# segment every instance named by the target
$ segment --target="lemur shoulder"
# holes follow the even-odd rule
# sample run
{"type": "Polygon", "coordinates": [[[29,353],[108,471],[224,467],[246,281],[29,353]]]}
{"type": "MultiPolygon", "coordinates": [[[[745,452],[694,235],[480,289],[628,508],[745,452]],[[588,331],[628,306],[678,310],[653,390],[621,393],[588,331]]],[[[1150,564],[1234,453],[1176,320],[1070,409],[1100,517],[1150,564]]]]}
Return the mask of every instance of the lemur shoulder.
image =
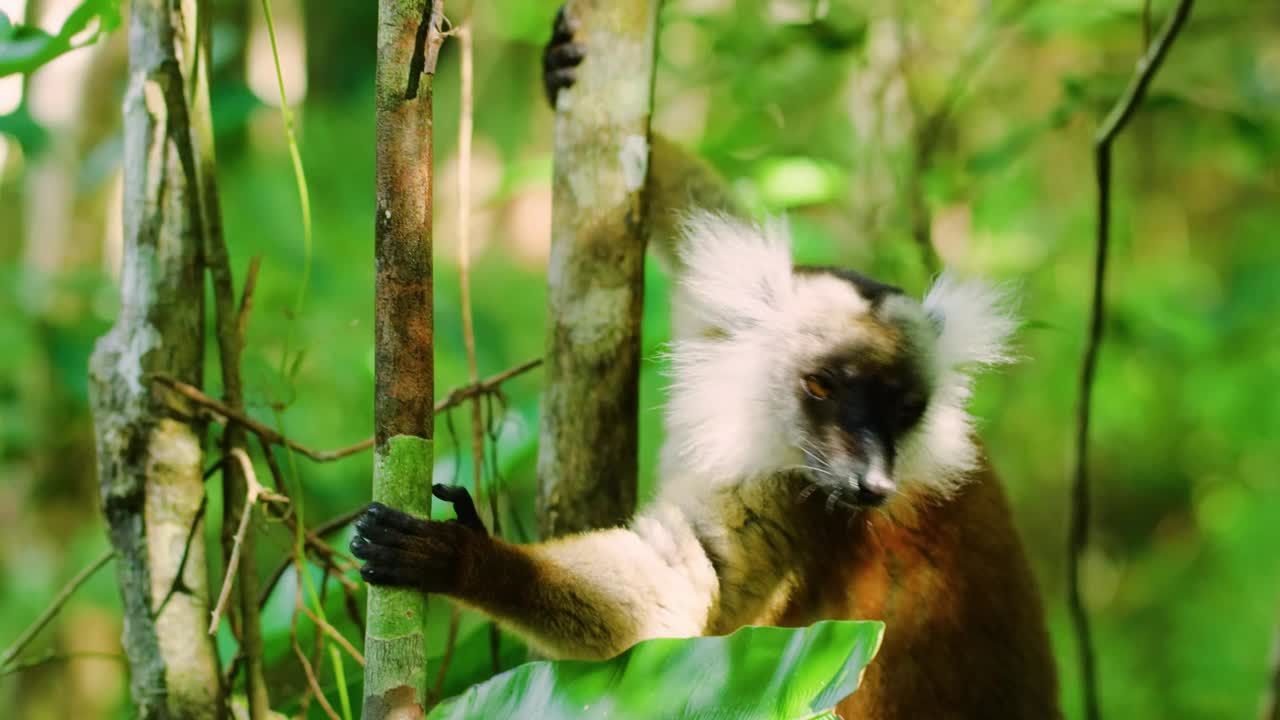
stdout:
{"type": "MultiPolygon", "coordinates": [[[[526,545],[512,544],[484,533],[465,495],[437,485],[436,496],[458,502],[459,521],[426,521],[375,503],[360,521],[351,547],[368,582],[438,592],[492,617],[552,658],[605,659],[647,638],[725,634],[745,625],[803,626],[824,619],[874,619],[886,622],[885,642],[858,690],[837,709],[843,718],[910,720],[926,718],[1059,718],[1055,673],[1038,592],[1001,488],[974,436],[966,407],[975,370],[1009,361],[1007,342],[1014,325],[999,291],[943,275],[920,303],[895,288],[850,271],[793,265],[785,224],[756,225],[727,214],[728,196],[706,168],[655,137],[649,190],[650,227],[673,238],[678,286],[666,431],[657,496],[627,525],[526,545]],[[689,202],[721,211],[687,211],[689,202]]],[[[562,12],[545,55],[544,78],[550,98],[573,83],[573,69],[584,57],[562,12]]]]}

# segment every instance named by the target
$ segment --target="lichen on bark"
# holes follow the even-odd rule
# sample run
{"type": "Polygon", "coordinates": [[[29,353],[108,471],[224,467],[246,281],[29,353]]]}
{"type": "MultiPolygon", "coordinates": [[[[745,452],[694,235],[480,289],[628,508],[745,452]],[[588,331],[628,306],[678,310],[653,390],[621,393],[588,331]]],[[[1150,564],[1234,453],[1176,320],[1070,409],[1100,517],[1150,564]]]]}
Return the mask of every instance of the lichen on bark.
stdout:
{"type": "Polygon", "coordinates": [[[558,94],[554,162],[552,244],[548,270],[547,384],[541,407],[538,469],[540,525],[544,538],[625,521],[635,506],[638,439],[637,416],[643,294],[645,186],[650,154],[649,127],[658,0],[621,4],[595,0],[568,3],[564,11],[579,28],[577,35],[591,61],[579,65],[576,83],[558,94]]]}
{"type": "Polygon", "coordinates": [[[121,272],[121,311],[112,329],[98,342],[91,360],[90,384],[97,448],[101,502],[118,561],[116,566],[124,609],[123,645],[129,662],[131,695],[138,718],[218,718],[224,714],[220,671],[213,642],[205,631],[209,596],[201,518],[203,494],[203,428],[190,411],[168,407],[153,391],[148,375],[161,372],[196,386],[202,381],[203,297],[201,254],[201,219],[188,112],[174,24],[184,17],[159,0],[140,0],[131,5],[129,86],[125,98],[124,187],[124,247],[121,272]]]}

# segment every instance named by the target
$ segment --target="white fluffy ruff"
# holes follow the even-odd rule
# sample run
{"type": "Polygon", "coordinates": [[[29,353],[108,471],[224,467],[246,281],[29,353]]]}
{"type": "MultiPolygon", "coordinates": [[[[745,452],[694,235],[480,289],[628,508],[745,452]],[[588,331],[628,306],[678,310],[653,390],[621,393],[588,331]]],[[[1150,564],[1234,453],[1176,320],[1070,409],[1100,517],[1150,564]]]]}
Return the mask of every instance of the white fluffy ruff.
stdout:
{"type": "MultiPolygon", "coordinates": [[[[729,484],[799,466],[803,441],[796,389],[807,362],[842,343],[855,342],[868,326],[855,321],[874,309],[851,285],[823,275],[793,274],[790,235],[785,223],[774,221],[760,227],[718,214],[699,212],[686,217],[680,249],[685,268],[675,297],[675,340],[671,346],[670,397],[667,406],[667,444],[662,451],[665,483],[729,484]]],[[[1016,325],[1007,293],[979,281],[962,281],[944,273],[921,302],[891,299],[876,310],[879,320],[897,324],[928,359],[933,391],[924,419],[900,449],[896,473],[900,489],[916,487],[948,495],[978,462],[968,404],[974,372],[984,367],[1012,361],[1007,342],[1016,325]]]]}

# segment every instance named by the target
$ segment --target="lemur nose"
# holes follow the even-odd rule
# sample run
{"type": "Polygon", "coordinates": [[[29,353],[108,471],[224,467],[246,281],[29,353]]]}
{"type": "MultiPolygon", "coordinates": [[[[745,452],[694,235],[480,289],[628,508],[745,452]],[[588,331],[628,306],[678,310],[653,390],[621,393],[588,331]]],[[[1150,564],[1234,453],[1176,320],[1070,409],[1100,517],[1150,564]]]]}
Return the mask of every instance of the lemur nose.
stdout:
{"type": "Polygon", "coordinates": [[[878,469],[874,469],[858,479],[857,500],[859,504],[874,507],[883,504],[895,490],[895,485],[892,479],[878,469]]]}

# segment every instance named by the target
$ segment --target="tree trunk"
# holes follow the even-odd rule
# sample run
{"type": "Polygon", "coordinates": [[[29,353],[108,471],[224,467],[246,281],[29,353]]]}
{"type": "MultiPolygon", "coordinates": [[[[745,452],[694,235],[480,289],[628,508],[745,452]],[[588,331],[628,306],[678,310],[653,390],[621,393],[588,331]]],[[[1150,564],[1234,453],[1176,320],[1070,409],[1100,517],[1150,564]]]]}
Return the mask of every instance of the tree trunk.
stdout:
{"type": "MultiPolygon", "coordinates": [[[[373,499],[424,517],[429,514],[433,451],[432,198],[432,78],[441,41],[442,0],[380,0],[377,43],[376,98],[375,339],[375,443],[373,499]]],[[[366,662],[363,710],[365,719],[422,717],[427,704],[426,643],[423,629],[427,604],[425,596],[414,590],[370,586],[365,650],[366,662]]]]}
{"type": "Polygon", "coordinates": [[[579,67],[576,85],[559,92],[555,136],[552,243],[548,273],[547,383],[541,413],[538,469],[540,525],[544,538],[625,521],[634,509],[636,495],[638,376],[640,356],[644,253],[644,190],[650,154],[649,130],[658,0],[630,3],[586,0],[567,3],[564,13],[579,25],[578,40],[585,43],[588,60],[579,67]]]}
{"type": "Polygon", "coordinates": [[[129,660],[133,703],[139,718],[217,718],[223,715],[221,680],[213,639],[205,631],[208,620],[208,587],[201,512],[204,497],[202,427],[191,420],[193,413],[169,409],[153,391],[149,375],[162,372],[194,385],[201,384],[203,347],[202,220],[185,89],[177,44],[181,36],[193,36],[194,18],[184,18],[160,0],[134,1],[130,18],[130,77],[125,101],[124,194],[124,245],[121,277],[122,309],[114,327],[99,341],[91,361],[92,406],[95,417],[101,499],[115,553],[124,608],[123,645],[129,660]],[[175,20],[189,27],[174,28],[175,20]]]}

